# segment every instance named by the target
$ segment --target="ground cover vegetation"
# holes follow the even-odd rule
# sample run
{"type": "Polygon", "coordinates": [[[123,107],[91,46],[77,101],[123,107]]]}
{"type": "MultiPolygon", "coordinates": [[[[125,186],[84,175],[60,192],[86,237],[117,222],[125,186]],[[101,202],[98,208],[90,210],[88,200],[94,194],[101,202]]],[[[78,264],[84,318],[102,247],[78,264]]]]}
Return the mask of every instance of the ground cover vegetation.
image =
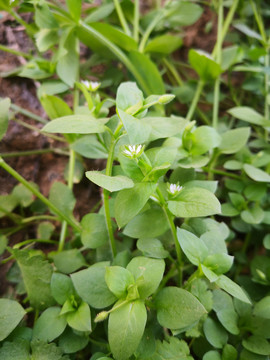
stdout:
{"type": "Polygon", "coordinates": [[[31,42],[31,51],[20,51],[2,44],[0,50],[24,58],[23,64],[3,73],[1,77],[31,79],[36,85],[38,98],[47,116],[39,116],[12,103],[8,97],[0,98],[0,139],[4,140],[10,124],[22,113],[33,121],[35,126],[19,119],[20,124],[50,139],[49,148],[0,154],[0,170],[17,181],[11,192],[0,191],[0,255],[6,285],[0,299],[0,358],[7,360],[113,359],[161,360],[268,360],[270,352],[270,234],[270,200],[269,196],[270,162],[269,130],[270,34],[269,29],[270,7],[267,1],[216,0],[208,1],[132,1],[28,0],[0,0],[0,9],[10,17],[13,26],[22,26],[31,42]],[[63,181],[54,181],[46,197],[39,188],[39,184],[29,181],[10,165],[10,158],[44,153],[49,152],[68,159],[63,181]],[[89,207],[82,218],[74,215],[76,200],[74,187],[84,181],[98,191],[99,199],[89,207]],[[207,15],[200,30],[208,45],[192,47],[184,44],[186,34],[207,15]],[[18,242],[12,237],[27,228],[29,232],[18,242]]]}

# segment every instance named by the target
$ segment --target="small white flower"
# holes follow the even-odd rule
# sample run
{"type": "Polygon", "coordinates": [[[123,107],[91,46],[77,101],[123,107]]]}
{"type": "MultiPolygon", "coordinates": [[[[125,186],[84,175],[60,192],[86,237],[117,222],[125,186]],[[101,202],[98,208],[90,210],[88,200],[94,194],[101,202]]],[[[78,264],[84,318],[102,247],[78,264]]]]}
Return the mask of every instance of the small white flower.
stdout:
{"type": "Polygon", "coordinates": [[[87,88],[89,90],[93,92],[97,91],[98,87],[99,88],[101,84],[102,83],[95,81],[82,80],[81,83],[85,85],[87,88]]]}
{"type": "Polygon", "coordinates": [[[179,185],[175,184],[170,184],[168,190],[168,191],[171,195],[175,195],[179,193],[182,189],[183,187],[179,185]]]}
{"type": "Polygon", "coordinates": [[[139,157],[142,153],[144,149],[144,146],[140,145],[129,145],[128,147],[127,145],[123,151],[123,154],[128,157],[131,158],[135,158],[139,157]]]}

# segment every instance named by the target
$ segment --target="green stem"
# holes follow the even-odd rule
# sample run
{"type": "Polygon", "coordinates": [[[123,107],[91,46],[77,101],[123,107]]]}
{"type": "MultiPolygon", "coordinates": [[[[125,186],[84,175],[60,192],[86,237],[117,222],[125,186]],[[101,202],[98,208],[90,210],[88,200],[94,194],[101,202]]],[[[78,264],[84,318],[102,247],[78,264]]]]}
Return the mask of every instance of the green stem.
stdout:
{"type": "Polygon", "coordinates": [[[253,10],[259,31],[263,41],[263,45],[267,44],[267,37],[264,26],[262,18],[260,12],[259,13],[257,7],[252,0],[250,2],[253,10]]]}
{"type": "MultiPolygon", "coordinates": [[[[270,79],[268,71],[266,71],[265,74],[265,104],[264,115],[267,120],[269,120],[269,106],[268,102],[270,94],[269,91],[269,83],[270,79]]],[[[268,68],[270,67],[270,58],[269,49],[267,49],[267,53],[265,56],[265,67],[268,68]]],[[[266,131],[267,133],[267,130],[266,131]]]]}
{"type": "Polygon", "coordinates": [[[29,239],[27,240],[26,240],[16,244],[13,248],[16,249],[18,249],[25,245],[27,245],[33,243],[40,243],[53,244],[57,244],[57,241],[53,240],[45,239],[29,239]]]}
{"type": "MultiPolygon", "coordinates": [[[[234,0],[233,4],[230,7],[230,9],[226,18],[224,22],[221,34],[221,42],[223,42],[233,18],[239,2],[239,0],[234,0]]],[[[212,53],[213,58],[214,57],[216,56],[217,48],[218,44],[216,43],[212,53]]]]}
{"type": "Polygon", "coordinates": [[[201,94],[204,86],[204,81],[200,79],[198,83],[196,91],[194,95],[193,100],[190,107],[187,115],[186,118],[188,121],[192,120],[192,118],[193,116],[197,105],[201,94]]]}
{"type": "MultiPolygon", "coordinates": [[[[223,0],[219,0],[218,13],[218,25],[217,40],[216,61],[219,65],[221,65],[222,55],[222,38],[223,18],[223,0]]],[[[218,123],[219,106],[220,90],[220,79],[221,81],[220,75],[215,79],[214,94],[213,115],[212,121],[212,125],[216,130],[218,123]]]]}
{"type": "Polygon", "coordinates": [[[126,34],[126,35],[131,36],[131,33],[129,28],[124,14],[122,10],[121,6],[119,2],[119,0],[113,0],[114,2],[115,8],[120,22],[123,29],[126,34]]]}
{"type": "Polygon", "coordinates": [[[213,169],[206,167],[202,167],[203,171],[207,172],[211,172],[215,174],[221,175],[226,177],[230,177],[234,179],[241,180],[242,180],[242,177],[241,176],[230,173],[223,171],[215,169],[213,169]]]}
{"type": "Polygon", "coordinates": [[[13,110],[22,114],[39,122],[44,124],[48,123],[48,120],[45,119],[19,106],[11,103],[10,108],[13,110]]]}
{"type": "Polygon", "coordinates": [[[55,213],[62,219],[64,220],[77,231],[79,232],[81,231],[81,227],[58,208],[49,200],[38,191],[35,186],[34,186],[26,180],[17,172],[11,167],[0,157],[0,167],[1,167],[17,180],[21,183],[29,190],[46,205],[55,213]]]}
{"type": "Polygon", "coordinates": [[[4,153],[0,153],[0,157],[6,158],[13,157],[24,156],[37,155],[41,154],[54,152],[54,153],[63,155],[64,153],[66,156],[66,153],[57,148],[55,149],[43,149],[24,151],[12,152],[4,153]]]}
{"type": "Polygon", "coordinates": [[[140,9],[139,0],[134,0],[134,19],[133,36],[134,40],[138,43],[139,39],[139,25],[140,9]]]}
{"type": "MultiPolygon", "coordinates": [[[[109,204],[109,196],[110,192],[108,190],[104,189],[103,190],[103,197],[105,214],[106,224],[109,237],[111,251],[113,258],[115,257],[117,253],[112,224],[110,213],[109,204]]],[[[114,157],[114,151],[116,143],[116,141],[112,136],[111,143],[111,144],[108,156],[105,174],[108,176],[111,176],[114,157]]]]}
{"type": "Polygon", "coordinates": [[[0,44],[0,50],[13,54],[19,56],[21,56],[27,59],[32,59],[32,55],[16,50],[0,44]]]}
{"type": "Polygon", "coordinates": [[[182,80],[173,63],[166,58],[162,58],[164,59],[162,60],[164,64],[168,69],[171,73],[176,81],[176,82],[178,86],[182,86],[183,85],[183,81],[182,80]]]}
{"type": "Polygon", "coordinates": [[[38,216],[34,216],[26,218],[21,221],[22,224],[24,224],[36,221],[45,220],[55,221],[60,220],[57,217],[48,215],[42,215],[38,216]]]}
{"type": "Polygon", "coordinates": [[[143,53],[144,51],[145,46],[149,38],[151,33],[164,16],[163,12],[159,12],[156,17],[153,18],[153,19],[148,26],[141,40],[139,47],[139,52],[143,53]]]}

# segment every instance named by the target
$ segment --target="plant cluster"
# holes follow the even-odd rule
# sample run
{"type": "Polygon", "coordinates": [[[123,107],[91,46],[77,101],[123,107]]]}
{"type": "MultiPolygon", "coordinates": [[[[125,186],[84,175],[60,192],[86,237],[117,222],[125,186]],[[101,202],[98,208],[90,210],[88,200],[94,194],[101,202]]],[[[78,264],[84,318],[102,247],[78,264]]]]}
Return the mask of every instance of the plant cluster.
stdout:
{"type": "Polygon", "coordinates": [[[44,124],[41,133],[64,144],[65,148],[58,151],[59,156],[69,156],[65,175],[66,183],[54,182],[47,198],[40,192],[38,185],[27,181],[4,160],[8,153],[0,155],[0,167],[19,181],[10,194],[0,195],[0,218],[7,218],[13,225],[0,230],[0,252],[3,264],[11,263],[6,280],[14,284],[12,292],[4,294],[0,301],[0,358],[7,360],[66,360],[70,359],[109,360],[268,360],[270,352],[270,237],[269,233],[270,217],[269,183],[270,179],[269,113],[270,101],[270,34],[265,25],[270,18],[270,8],[266,1],[217,0],[207,1],[157,1],[150,10],[142,14],[139,0],[103,1],[96,7],[94,1],[68,0],[64,3],[53,0],[0,0],[0,8],[12,15],[15,22],[22,25],[36,48],[33,54],[20,52],[1,45],[0,49],[22,56],[27,60],[24,65],[2,75],[34,79],[40,83],[37,94],[49,120],[39,117],[12,104],[8,98],[0,99],[0,140],[5,136],[9,123],[19,111],[44,124]],[[187,62],[171,55],[183,45],[184,27],[194,24],[209,6],[218,21],[206,23],[205,34],[217,26],[216,43],[211,54],[201,49],[189,49],[187,62]],[[101,191],[101,201],[81,219],[75,218],[73,212],[76,202],[72,187],[84,177],[101,191]],[[30,225],[36,224],[36,237],[12,245],[9,241],[11,235],[30,225]],[[86,169],[85,159],[103,159],[104,168],[86,169]],[[80,63],[80,42],[91,49],[89,59],[80,63]],[[26,11],[33,14],[33,23],[25,23],[23,15],[26,11]],[[97,77],[92,70],[97,65],[102,65],[103,71],[97,77]],[[72,96],[73,106],[65,101],[65,94],[72,96]],[[234,86],[236,80],[242,85],[234,86]]]}

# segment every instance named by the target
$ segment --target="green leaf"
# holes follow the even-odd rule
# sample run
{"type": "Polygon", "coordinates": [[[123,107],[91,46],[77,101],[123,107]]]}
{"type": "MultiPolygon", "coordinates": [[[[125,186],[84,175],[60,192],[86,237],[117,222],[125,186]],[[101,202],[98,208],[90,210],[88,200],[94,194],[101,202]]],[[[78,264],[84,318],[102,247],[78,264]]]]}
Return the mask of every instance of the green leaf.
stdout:
{"type": "Polygon", "coordinates": [[[213,318],[208,317],[205,321],[203,327],[204,333],[209,343],[216,348],[217,348],[221,349],[227,342],[228,338],[228,334],[220,324],[212,319],[213,318]]]}
{"type": "Polygon", "coordinates": [[[65,356],[62,356],[62,352],[60,348],[57,347],[55,343],[47,344],[47,342],[40,341],[36,340],[35,340],[31,342],[32,354],[31,360],[69,360],[69,357],[65,356]]]}
{"type": "Polygon", "coordinates": [[[238,327],[238,319],[239,319],[237,314],[232,307],[232,308],[227,309],[225,308],[217,312],[217,316],[220,322],[227,331],[234,335],[238,335],[240,332],[239,328],[238,327]]]}
{"type": "Polygon", "coordinates": [[[0,235],[0,255],[1,255],[5,252],[8,242],[8,240],[6,236],[2,235],[0,235]]]}
{"type": "Polygon", "coordinates": [[[138,238],[145,238],[156,237],[163,234],[169,227],[168,222],[164,213],[161,208],[152,208],[147,210],[140,214],[139,214],[129,222],[125,228],[123,233],[129,237],[138,238]],[[148,225],[151,224],[151,226],[148,225]]]}
{"type": "Polygon", "coordinates": [[[81,253],[78,249],[71,249],[69,250],[64,250],[64,251],[53,254],[52,256],[54,263],[54,264],[59,271],[68,274],[73,272],[77,270],[86,265],[85,259],[81,253]]]}
{"type": "Polygon", "coordinates": [[[253,166],[248,164],[244,164],[244,167],[243,167],[247,175],[252,179],[259,182],[270,182],[270,175],[264,171],[253,166]]]}
{"type": "Polygon", "coordinates": [[[180,133],[183,130],[187,123],[186,119],[179,117],[146,117],[146,118],[139,120],[143,123],[151,126],[151,132],[148,140],[151,141],[158,139],[165,138],[169,138],[180,133]]]}
{"type": "Polygon", "coordinates": [[[144,182],[142,183],[137,183],[133,188],[121,190],[117,195],[115,202],[115,216],[117,223],[120,228],[127,224],[131,219],[135,217],[144,206],[148,200],[150,196],[154,193],[157,185],[154,183],[150,183],[144,182]]]}
{"type": "Polygon", "coordinates": [[[142,238],[137,240],[137,248],[141,251],[142,251],[145,256],[154,258],[161,259],[165,258],[169,256],[169,252],[168,251],[164,249],[163,245],[160,240],[152,238],[142,238]]]}
{"type": "Polygon", "coordinates": [[[95,7],[91,13],[85,18],[85,22],[87,23],[96,22],[100,20],[103,20],[112,13],[114,9],[114,4],[112,3],[105,4],[107,3],[103,4],[101,4],[97,7],[95,7]]]}
{"type": "Polygon", "coordinates": [[[81,332],[87,331],[91,331],[91,316],[90,309],[88,304],[84,302],[82,302],[78,308],[74,311],[66,314],[66,319],[69,326],[78,331],[83,331],[81,332]]]}
{"type": "Polygon", "coordinates": [[[52,276],[51,281],[51,289],[52,295],[57,302],[62,306],[65,302],[70,296],[70,295],[74,294],[74,288],[71,280],[69,276],[59,273],[54,272],[52,276]]]}
{"type": "Polygon", "coordinates": [[[252,124],[264,126],[269,126],[270,122],[270,121],[265,119],[262,115],[253,109],[249,107],[241,106],[237,107],[234,107],[227,111],[232,116],[240,120],[242,120],[252,124]]]}
{"type": "Polygon", "coordinates": [[[5,341],[0,349],[0,358],[6,360],[29,360],[31,359],[29,353],[29,346],[28,341],[27,341],[23,339],[18,339],[15,341],[11,342],[5,341]]]}
{"type": "Polygon", "coordinates": [[[71,189],[66,185],[60,182],[54,182],[50,189],[49,200],[60,210],[64,213],[69,216],[71,216],[76,202],[76,200],[71,189]]]}
{"type": "Polygon", "coordinates": [[[233,154],[237,152],[246,145],[247,142],[250,135],[250,130],[252,130],[248,127],[239,128],[227,131],[221,136],[221,145],[220,143],[219,148],[223,154],[233,154]]]}
{"type": "Polygon", "coordinates": [[[254,315],[267,319],[270,319],[270,296],[267,296],[265,297],[257,303],[255,304],[254,311],[254,315]]]}
{"type": "Polygon", "coordinates": [[[11,103],[9,98],[5,98],[7,99],[0,100],[0,139],[1,141],[7,131],[8,125],[9,115],[9,111],[10,103],[11,103]]]}
{"type": "Polygon", "coordinates": [[[178,228],[177,229],[177,235],[178,241],[183,251],[192,264],[197,265],[197,266],[204,261],[208,254],[208,250],[206,246],[202,240],[192,233],[188,231],[178,228]]]}
{"type": "Polygon", "coordinates": [[[140,120],[128,114],[120,109],[118,109],[118,114],[123,124],[128,136],[129,140],[132,145],[145,143],[149,138],[151,131],[151,126],[147,123],[140,120]]]}
{"type": "Polygon", "coordinates": [[[13,209],[18,205],[17,198],[11,194],[9,195],[0,195],[0,217],[2,217],[6,215],[7,213],[12,212],[13,209]]]}
{"type": "Polygon", "coordinates": [[[166,287],[159,292],[156,298],[155,302],[157,310],[157,318],[160,325],[166,327],[170,329],[184,329],[189,327],[195,324],[200,320],[201,316],[207,312],[206,311],[202,304],[197,300],[197,298],[187,291],[176,287],[166,287]]]}
{"type": "Polygon", "coordinates": [[[49,29],[54,29],[58,28],[58,24],[52,13],[49,8],[47,4],[43,3],[41,4],[39,3],[37,7],[36,5],[35,12],[35,21],[38,27],[42,29],[44,28],[49,29]]]}
{"type": "Polygon", "coordinates": [[[159,340],[156,341],[156,349],[154,355],[149,359],[152,360],[186,360],[193,360],[193,357],[189,356],[190,352],[189,348],[186,342],[175,337],[171,336],[166,342],[165,340],[162,342],[159,340]]]}
{"type": "Polygon", "coordinates": [[[188,58],[189,56],[189,61],[192,67],[203,81],[207,81],[215,79],[221,74],[222,70],[220,65],[211,58],[211,55],[201,50],[196,50],[192,49],[189,51],[188,58]]]}
{"type": "Polygon", "coordinates": [[[134,277],[133,276],[130,271],[122,267],[118,266],[112,266],[106,268],[105,279],[106,282],[108,287],[113,294],[119,299],[126,296],[127,294],[127,290],[129,286],[135,283],[134,277]]]}
{"type": "Polygon", "coordinates": [[[38,238],[43,239],[49,240],[50,239],[52,235],[54,230],[55,230],[55,227],[51,222],[47,221],[43,221],[38,225],[37,232],[38,238]]]}
{"type": "MultiPolygon", "coordinates": [[[[18,204],[19,204],[23,207],[28,207],[34,201],[34,197],[31,191],[27,189],[24,185],[20,184],[17,184],[13,189],[12,194],[16,199],[18,204]]],[[[36,187],[36,184],[33,185],[36,187]]]]}
{"type": "Polygon", "coordinates": [[[61,117],[67,116],[71,116],[72,115],[72,111],[65,101],[64,103],[64,101],[60,98],[52,95],[43,95],[40,97],[40,101],[47,114],[51,120],[61,117]]]}
{"type": "Polygon", "coordinates": [[[210,350],[212,351],[207,351],[209,352],[205,353],[202,359],[203,360],[221,360],[221,357],[219,352],[214,350],[210,350]]]}
{"type": "Polygon", "coordinates": [[[184,218],[197,217],[207,216],[220,213],[221,211],[220,203],[213,193],[205,189],[201,188],[184,188],[180,193],[176,200],[168,202],[168,208],[175,216],[184,218]]]}
{"type": "MultiPolygon", "coordinates": [[[[191,148],[187,148],[190,154],[195,155],[200,155],[204,154],[208,151],[216,147],[218,147],[221,141],[221,137],[220,136],[214,128],[207,126],[200,126],[197,128],[189,135],[192,142],[191,148]]],[[[183,139],[183,143],[185,146],[185,139],[183,139]]]]}
{"type": "Polygon", "coordinates": [[[176,1],[169,4],[167,12],[164,14],[166,15],[165,22],[167,24],[169,23],[171,27],[175,28],[175,27],[192,25],[194,23],[199,19],[203,11],[202,7],[194,3],[187,1],[180,2],[176,1]]]}
{"type": "Polygon", "coordinates": [[[23,281],[30,301],[31,306],[37,309],[41,310],[46,308],[54,304],[55,302],[51,295],[50,284],[51,279],[53,271],[52,266],[45,260],[40,256],[32,256],[25,250],[19,250],[13,249],[13,254],[18,263],[23,277],[23,281]]]}
{"type": "Polygon", "coordinates": [[[97,263],[86,269],[70,275],[75,288],[79,296],[92,307],[97,309],[101,309],[107,307],[115,302],[117,299],[113,293],[109,289],[105,281],[105,269],[108,263],[97,263]]]}
{"type": "Polygon", "coordinates": [[[66,0],[67,6],[70,14],[74,19],[77,23],[79,21],[81,13],[82,1],[80,0],[66,0]]]}
{"type": "Polygon", "coordinates": [[[228,344],[226,344],[223,349],[222,354],[222,360],[237,360],[238,356],[238,352],[237,351],[232,345],[228,344]]]}
{"type": "Polygon", "coordinates": [[[129,58],[132,63],[136,68],[140,75],[140,78],[144,79],[147,89],[144,89],[148,95],[154,94],[157,95],[161,95],[165,93],[165,89],[163,81],[159,71],[156,65],[150,60],[148,56],[137,51],[131,51],[129,54],[129,58]]]}
{"type": "Polygon", "coordinates": [[[183,43],[183,41],[181,37],[168,34],[165,34],[160,36],[156,37],[148,42],[144,50],[146,52],[150,52],[157,53],[165,55],[169,55],[170,54],[180,47],[183,43]]]}
{"type": "Polygon", "coordinates": [[[134,276],[135,281],[137,281],[137,285],[139,293],[141,298],[144,299],[148,297],[156,291],[162,279],[165,267],[165,262],[161,259],[153,259],[139,256],[141,257],[134,257],[127,266],[127,270],[134,276]]]}
{"type": "Polygon", "coordinates": [[[140,90],[135,82],[124,82],[118,87],[116,97],[116,105],[117,109],[119,109],[132,115],[133,114],[140,110],[143,105],[143,101],[144,99],[142,91],[140,90]]]}
{"type": "MultiPolygon", "coordinates": [[[[121,307],[114,311],[110,314],[108,328],[109,344],[113,355],[116,360],[127,360],[136,350],[140,342],[143,335],[147,318],[146,308],[143,302],[138,300],[139,301],[130,302],[121,306],[121,307]]],[[[117,306],[121,301],[121,300],[114,305],[117,306]]]]}
{"type": "Polygon", "coordinates": [[[241,217],[246,223],[253,224],[258,224],[262,222],[264,218],[264,212],[262,208],[257,205],[256,205],[251,208],[248,209],[241,212],[241,217]]]}
{"type": "Polygon", "coordinates": [[[59,346],[62,350],[64,353],[68,354],[72,353],[76,353],[84,348],[88,343],[88,337],[81,333],[74,332],[71,328],[68,327],[60,337],[59,340],[59,346]]]}
{"type": "Polygon", "coordinates": [[[52,341],[62,334],[65,329],[67,324],[66,320],[63,316],[59,316],[61,309],[58,307],[50,307],[45,310],[37,320],[35,323],[33,331],[33,340],[41,340],[46,342],[50,342],[52,341]]]}
{"type": "Polygon", "coordinates": [[[95,135],[85,135],[80,138],[74,142],[70,145],[73,150],[77,153],[87,158],[96,159],[104,159],[108,157],[108,155],[106,149],[100,144],[95,135]]]}
{"type": "Polygon", "coordinates": [[[67,116],[64,116],[53,120],[44,126],[42,130],[44,132],[54,133],[73,134],[83,134],[100,133],[105,132],[104,119],[95,119],[88,115],[71,115],[67,116]]]}
{"type": "Polygon", "coordinates": [[[102,173],[98,171],[87,171],[85,174],[88,179],[97,185],[111,192],[113,192],[128,188],[132,188],[134,185],[133,181],[129,178],[125,176],[117,175],[119,176],[109,176],[102,173]]]}
{"type": "Polygon", "coordinates": [[[0,341],[4,340],[16,327],[22,319],[23,317],[26,313],[22,306],[16,301],[8,299],[0,299],[0,341]]]}
{"type": "Polygon", "coordinates": [[[234,257],[226,254],[224,253],[216,253],[218,254],[213,254],[209,255],[204,259],[203,264],[214,272],[219,275],[228,272],[232,266],[234,257]]]}
{"type": "Polygon", "coordinates": [[[250,336],[248,339],[244,339],[242,342],[243,347],[249,351],[256,354],[263,355],[269,355],[270,353],[270,343],[265,339],[261,337],[252,335],[254,336],[250,336]]]}
{"type": "Polygon", "coordinates": [[[105,217],[101,214],[91,213],[84,216],[81,222],[82,230],[81,234],[81,238],[82,244],[88,248],[93,249],[95,249],[105,244],[108,240],[108,230],[107,232],[105,217]]]}
{"type": "Polygon", "coordinates": [[[58,31],[55,29],[48,29],[44,28],[35,34],[36,43],[37,47],[40,52],[44,52],[51,48],[54,45],[58,43],[58,31]]]}
{"type": "Polygon", "coordinates": [[[216,282],[217,285],[221,288],[227,292],[231,295],[244,302],[249,304],[251,303],[249,299],[245,293],[240,286],[224,275],[221,275],[217,281],[216,282]]]}

